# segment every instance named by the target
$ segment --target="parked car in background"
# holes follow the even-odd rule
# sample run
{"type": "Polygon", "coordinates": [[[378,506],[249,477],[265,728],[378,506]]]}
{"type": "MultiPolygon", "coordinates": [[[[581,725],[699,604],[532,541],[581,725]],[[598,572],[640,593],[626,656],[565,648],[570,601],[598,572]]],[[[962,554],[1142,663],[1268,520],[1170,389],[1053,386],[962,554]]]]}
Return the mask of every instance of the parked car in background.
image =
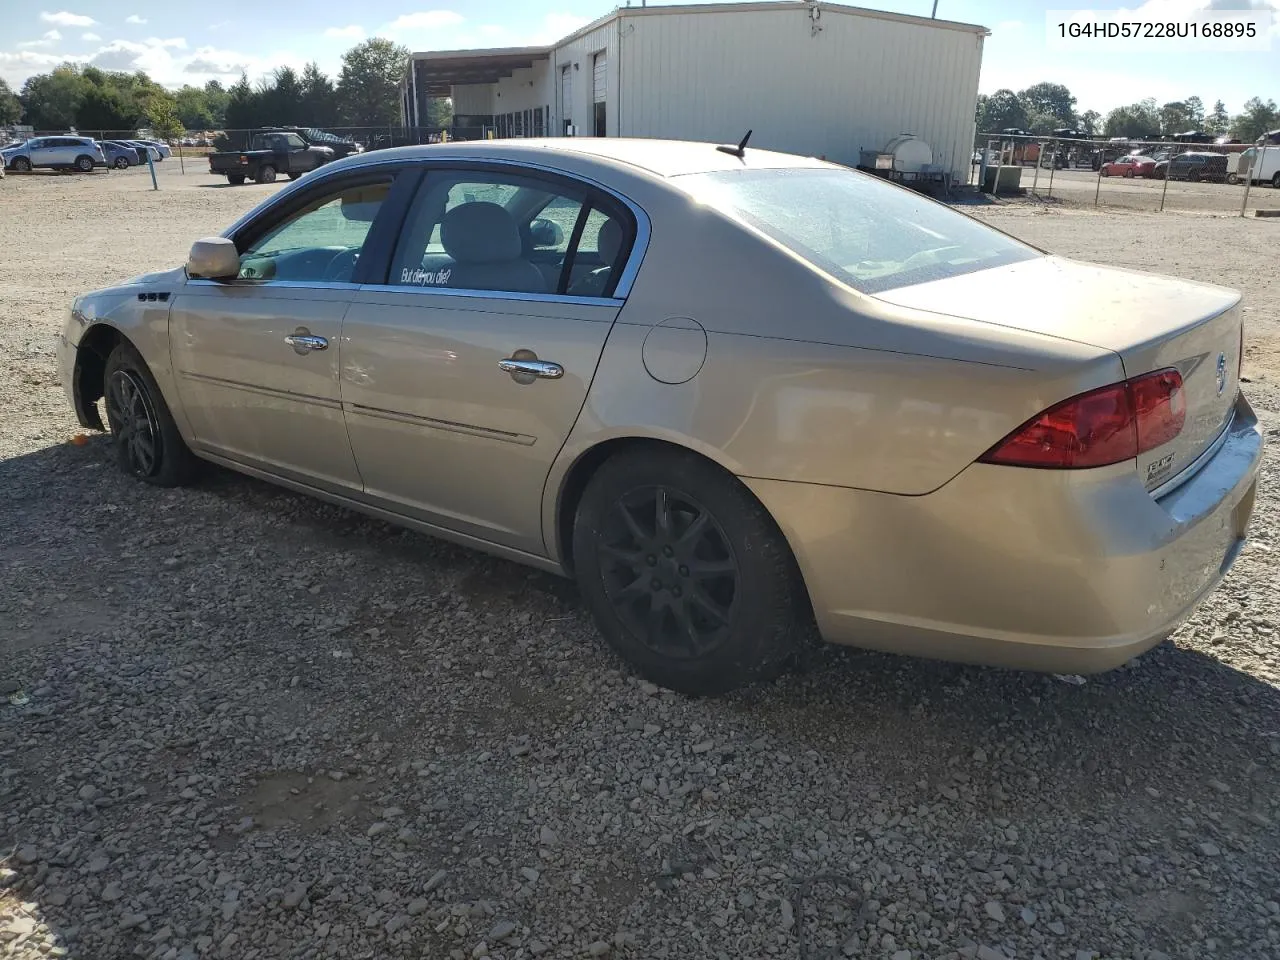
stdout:
{"type": "Polygon", "coordinates": [[[1190,182],[1209,181],[1226,183],[1229,165],[1225,154],[1188,151],[1156,164],[1153,173],[1156,178],[1166,177],[1171,180],[1186,180],[1190,182]]]}
{"type": "Polygon", "coordinates": [[[141,162],[138,148],[122,141],[107,140],[100,141],[109,167],[116,169],[125,169],[131,166],[137,165],[141,162]]]}
{"type": "Polygon", "coordinates": [[[1140,155],[1126,155],[1100,165],[1100,175],[1105,177],[1116,176],[1131,178],[1136,176],[1149,177],[1153,176],[1156,161],[1151,157],[1140,155]]]}
{"type": "Polygon", "coordinates": [[[151,140],[141,140],[140,142],[154,148],[157,153],[156,161],[161,161],[172,156],[172,151],[169,145],[161,141],[151,140]]]}
{"type": "MultiPolygon", "coordinates": [[[[69,404],[84,428],[110,429],[118,465],[130,476],[164,488],[186,482],[204,459],[575,579],[604,639],[649,680],[689,694],[715,693],[779,671],[816,626],[828,641],[948,659],[1074,674],[1114,669],[1163,640],[1223,578],[1245,546],[1263,452],[1263,431],[1241,388],[1242,296],[1232,289],[1048,255],[938,202],[833,163],[748,148],[653,140],[561,139],[460,143],[346,157],[275,193],[217,236],[195,241],[185,264],[78,297],[71,306],[56,353],[69,404]]],[[[155,511],[134,495],[140,531],[155,511]]]]}
{"type": "Polygon", "coordinates": [[[29,139],[17,147],[5,148],[0,154],[5,166],[10,170],[24,172],[40,168],[70,170],[90,172],[96,167],[106,167],[108,162],[101,146],[91,138],[75,136],[49,136],[29,139]]]}
{"type": "Polygon", "coordinates": [[[157,146],[146,141],[132,139],[121,141],[122,142],[131,145],[138,151],[140,162],[146,163],[149,155],[152,162],[158,162],[163,159],[157,146]]]}

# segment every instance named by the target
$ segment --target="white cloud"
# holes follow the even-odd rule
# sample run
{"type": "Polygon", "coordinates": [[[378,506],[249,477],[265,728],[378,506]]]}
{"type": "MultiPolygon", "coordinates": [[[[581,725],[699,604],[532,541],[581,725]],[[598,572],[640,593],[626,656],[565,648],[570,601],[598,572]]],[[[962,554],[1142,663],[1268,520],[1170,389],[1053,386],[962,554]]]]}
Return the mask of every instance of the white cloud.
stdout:
{"type": "Polygon", "coordinates": [[[388,30],[406,30],[437,29],[455,26],[463,23],[465,18],[456,12],[447,10],[434,10],[411,13],[402,15],[388,25],[388,30]]]}
{"type": "Polygon", "coordinates": [[[150,46],[165,47],[177,49],[186,49],[187,45],[185,38],[180,37],[176,38],[162,39],[161,38],[147,38],[144,43],[150,46]]]}
{"type": "Polygon", "coordinates": [[[81,39],[85,41],[100,41],[102,38],[98,35],[91,32],[87,32],[82,35],[81,39]]]}
{"type": "Polygon", "coordinates": [[[355,24],[342,27],[333,27],[327,28],[324,32],[324,37],[335,38],[360,39],[364,36],[364,31],[362,27],[355,24]]]}
{"type": "Polygon", "coordinates": [[[492,24],[481,25],[475,30],[450,36],[437,46],[460,48],[489,45],[496,46],[540,46],[552,44],[573,33],[590,22],[588,18],[566,13],[548,13],[531,30],[514,30],[506,25],[492,24]]]}
{"type": "Polygon", "coordinates": [[[48,31],[38,40],[27,41],[16,44],[20,48],[32,48],[52,46],[54,42],[61,40],[62,36],[60,32],[55,29],[48,31]]]}
{"type": "Polygon", "coordinates": [[[147,19],[143,18],[135,14],[126,18],[125,24],[140,25],[148,23],[147,19]]]}
{"type": "Polygon", "coordinates": [[[63,11],[54,13],[40,12],[40,19],[44,22],[64,26],[86,27],[92,25],[96,22],[90,17],[63,11]]]}

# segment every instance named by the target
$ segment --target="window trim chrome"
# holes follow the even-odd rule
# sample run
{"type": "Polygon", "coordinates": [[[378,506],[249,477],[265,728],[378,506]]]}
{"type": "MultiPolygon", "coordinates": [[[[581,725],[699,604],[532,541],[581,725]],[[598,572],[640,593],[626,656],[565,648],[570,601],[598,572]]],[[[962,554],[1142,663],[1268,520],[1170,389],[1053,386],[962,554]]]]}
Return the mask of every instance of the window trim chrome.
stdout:
{"type": "Polygon", "coordinates": [[[304,289],[359,290],[361,285],[349,282],[292,280],[252,280],[244,278],[237,278],[230,280],[220,280],[205,278],[189,278],[185,281],[187,286],[219,287],[229,289],[260,290],[285,289],[304,289]]]}
{"type": "MultiPolygon", "coordinates": [[[[336,169],[322,167],[290,185],[245,214],[219,235],[230,239],[251,222],[268,215],[279,204],[284,202],[299,189],[308,189],[332,178],[377,171],[381,167],[393,174],[404,168],[418,167],[429,171],[432,167],[491,165],[548,174],[583,184],[606,194],[627,207],[636,221],[636,234],[628,259],[615,286],[613,297],[609,299],[527,294],[515,297],[552,297],[551,302],[566,302],[581,303],[593,300],[610,303],[623,302],[628,298],[636,280],[652,236],[650,217],[639,204],[617,190],[591,177],[546,164],[491,157],[481,154],[380,160],[361,153],[359,162],[342,165],[336,169]]],[[[456,293],[477,296],[491,296],[503,292],[449,288],[456,293]]]]}
{"type": "Polygon", "coordinates": [[[606,306],[620,308],[626,303],[622,298],[608,298],[512,291],[407,285],[377,284],[366,284],[359,287],[360,292],[404,294],[413,296],[432,295],[470,299],[488,299],[573,305],[606,306]]]}

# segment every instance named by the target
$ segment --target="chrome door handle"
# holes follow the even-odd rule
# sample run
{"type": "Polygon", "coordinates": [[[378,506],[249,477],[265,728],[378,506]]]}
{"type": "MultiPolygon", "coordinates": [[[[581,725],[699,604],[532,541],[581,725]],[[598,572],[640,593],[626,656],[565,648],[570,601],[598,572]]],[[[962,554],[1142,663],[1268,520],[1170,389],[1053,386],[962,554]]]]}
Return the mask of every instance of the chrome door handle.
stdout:
{"type": "Polygon", "coordinates": [[[519,379],[530,378],[558,379],[562,377],[565,369],[559,364],[554,362],[532,359],[505,358],[498,362],[499,368],[519,379]]]}
{"type": "Polygon", "coordinates": [[[292,334],[284,337],[284,342],[293,347],[297,352],[310,351],[321,351],[328,348],[328,340],[321,336],[306,334],[292,334]]]}

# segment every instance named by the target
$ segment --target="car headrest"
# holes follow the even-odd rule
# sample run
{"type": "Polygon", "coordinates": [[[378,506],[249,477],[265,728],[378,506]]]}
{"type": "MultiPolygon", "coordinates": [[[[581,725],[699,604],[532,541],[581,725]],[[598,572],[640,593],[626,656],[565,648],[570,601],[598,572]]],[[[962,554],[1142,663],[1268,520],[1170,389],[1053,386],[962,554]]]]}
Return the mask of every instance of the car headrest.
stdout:
{"type": "Polygon", "coordinates": [[[504,207],[495,203],[479,201],[459,205],[446,213],[441,224],[441,241],[447,254],[457,263],[491,263],[520,259],[523,248],[517,223],[504,207]]]}
{"type": "Polygon", "coordinates": [[[608,265],[613,265],[616,260],[624,239],[624,232],[620,223],[614,219],[608,219],[600,227],[597,234],[597,249],[603,262],[608,265]]]}

